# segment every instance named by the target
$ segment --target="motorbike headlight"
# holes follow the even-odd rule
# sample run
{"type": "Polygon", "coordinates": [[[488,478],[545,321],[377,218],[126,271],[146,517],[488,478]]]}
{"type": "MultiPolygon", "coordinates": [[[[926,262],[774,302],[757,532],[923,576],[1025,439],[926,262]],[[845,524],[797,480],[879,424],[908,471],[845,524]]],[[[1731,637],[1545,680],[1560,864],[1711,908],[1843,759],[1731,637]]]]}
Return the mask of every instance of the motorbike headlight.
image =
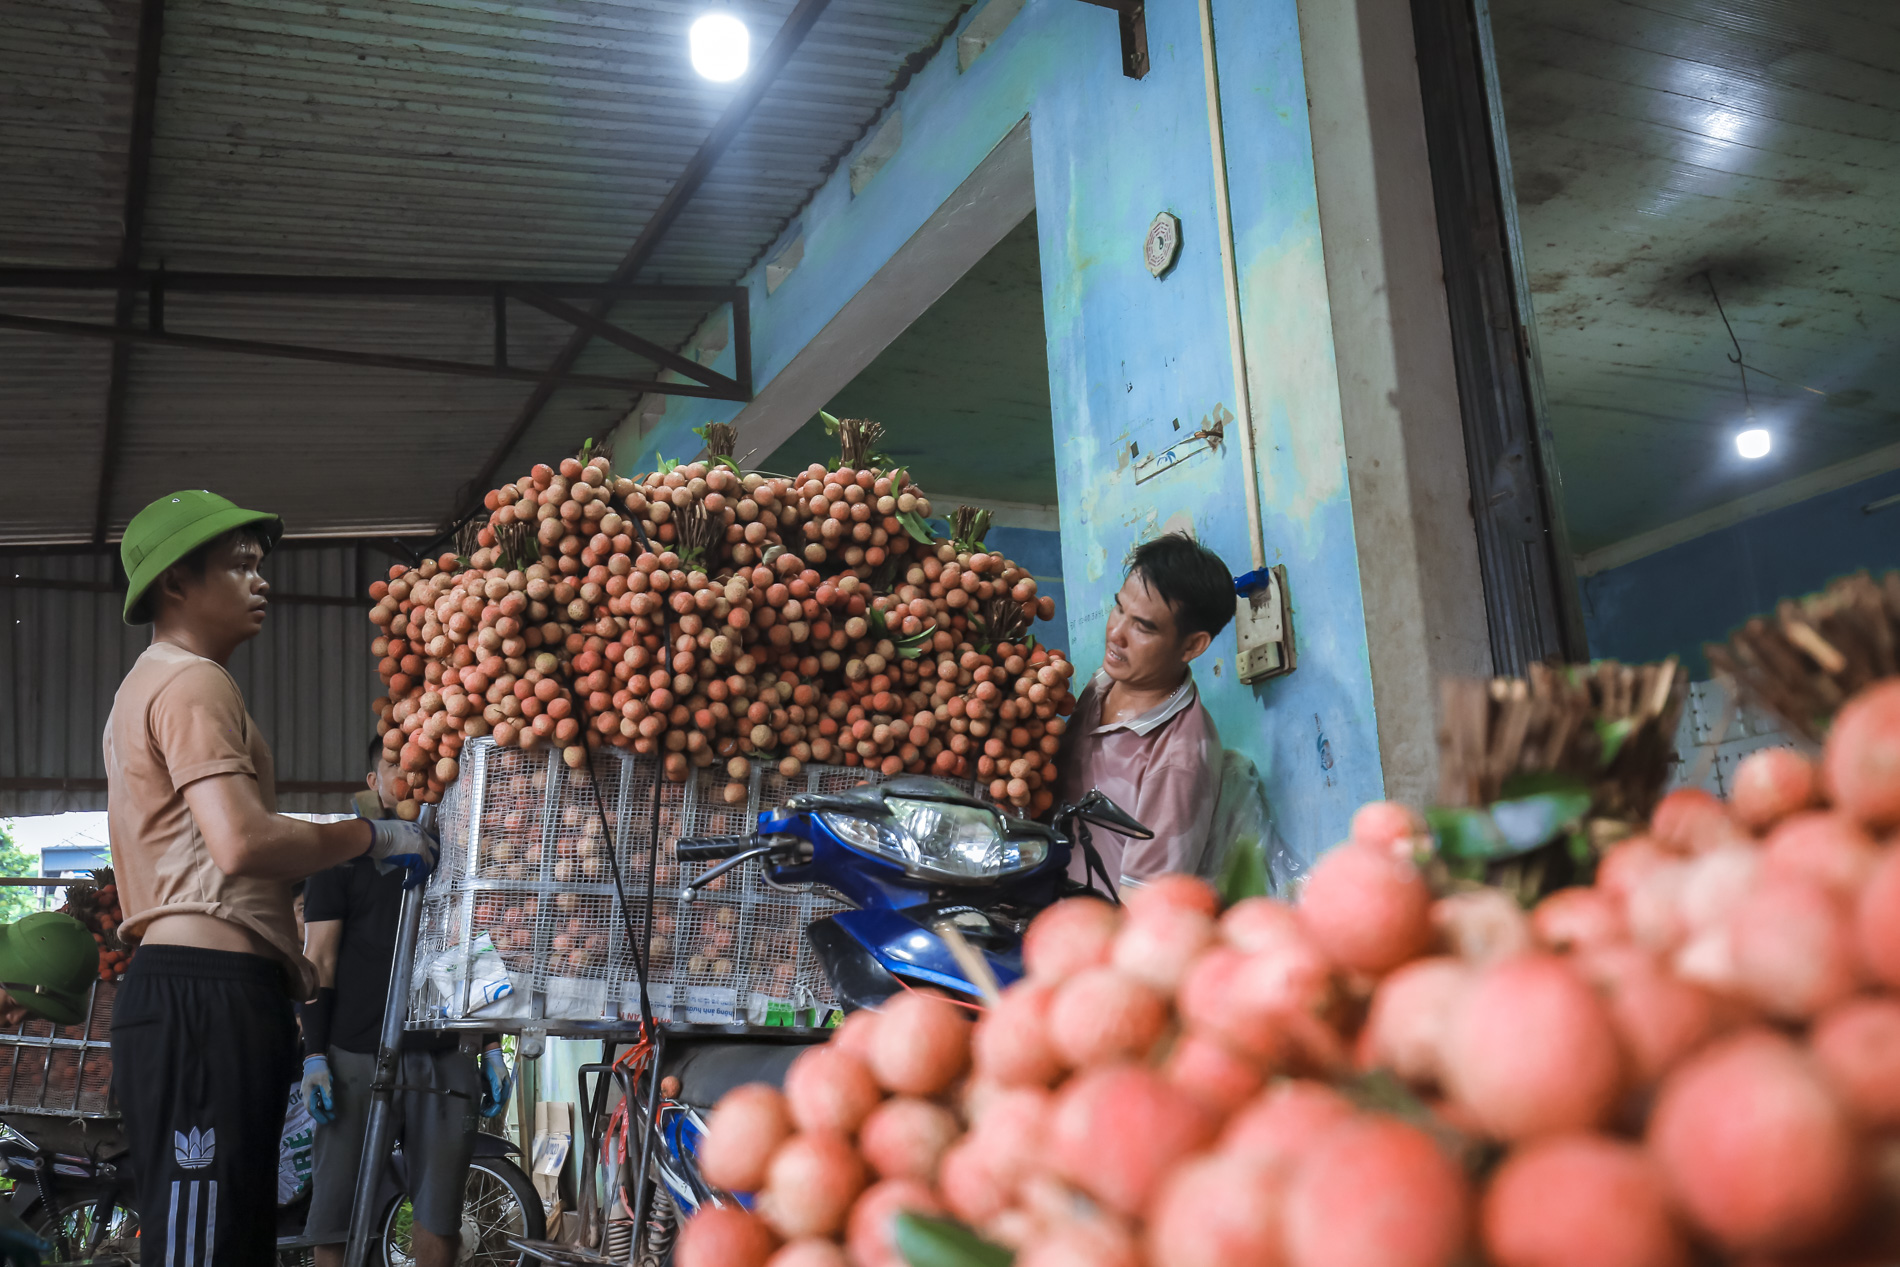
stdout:
{"type": "Polygon", "coordinates": [[[849,845],[912,868],[956,880],[974,880],[1000,876],[1035,867],[1047,857],[1047,841],[1039,836],[1012,837],[1003,833],[1000,815],[979,807],[945,802],[889,797],[884,801],[890,817],[866,817],[837,813],[822,814],[825,824],[849,845]]]}

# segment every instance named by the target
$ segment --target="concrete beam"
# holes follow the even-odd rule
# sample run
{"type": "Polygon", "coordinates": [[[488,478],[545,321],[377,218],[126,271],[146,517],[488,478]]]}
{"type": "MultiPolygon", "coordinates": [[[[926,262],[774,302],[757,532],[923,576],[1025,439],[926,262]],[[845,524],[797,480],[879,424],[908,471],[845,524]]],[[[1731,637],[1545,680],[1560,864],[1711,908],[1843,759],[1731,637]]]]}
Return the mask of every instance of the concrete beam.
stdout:
{"type": "Polygon", "coordinates": [[[956,190],[796,356],[760,389],[751,402],[734,417],[741,453],[762,457],[775,451],[1035,209],[1029,121],[1025,119],[1009,132],[956,190]]]}
{"type": "Polygon", "coordinates": [[[1299,0],[1301,43],[1310,110],[1315,170],[1381,761],[1387,796],[1423,805],[1436,794],[1438,681],[1443,676],[1489,676],[1492,669],[1428,156],[1408,0],[1299,0]]]}
{"type": "Polygon", "coordinates": [[[1854,484],[1900,467],[1900,444],[1892,444],[1751,493],[1735,500],[1602,547],[1576,558],[1578,576],[1593,576],[1747,520],[1854,484]]]}

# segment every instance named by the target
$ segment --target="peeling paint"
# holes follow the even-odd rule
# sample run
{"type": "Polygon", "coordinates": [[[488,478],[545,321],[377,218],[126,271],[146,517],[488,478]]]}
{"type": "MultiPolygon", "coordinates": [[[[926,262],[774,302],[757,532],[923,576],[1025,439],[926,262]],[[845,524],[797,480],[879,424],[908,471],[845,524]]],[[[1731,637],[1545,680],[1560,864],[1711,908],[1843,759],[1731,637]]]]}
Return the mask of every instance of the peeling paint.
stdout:
{"type": "Polygon", "coordinates": [[[1244,273],[1243,322],[1251,348],[1271,352],[1251,359],[1249,383],[1257,412],[1265,413],[1262,440],[1280,455],[1260,462],[1263,497],[1292,519],[1306,522],[1320,505],[1338,498],[1345,490],[1346,464],[1329,320],[1320,320],[1329,310],[1318,234],[1301,227],[1273,248],[1255,254],[1244,273]],[[1285,373],[1289,365],[1308,372],[1285,373]]]}

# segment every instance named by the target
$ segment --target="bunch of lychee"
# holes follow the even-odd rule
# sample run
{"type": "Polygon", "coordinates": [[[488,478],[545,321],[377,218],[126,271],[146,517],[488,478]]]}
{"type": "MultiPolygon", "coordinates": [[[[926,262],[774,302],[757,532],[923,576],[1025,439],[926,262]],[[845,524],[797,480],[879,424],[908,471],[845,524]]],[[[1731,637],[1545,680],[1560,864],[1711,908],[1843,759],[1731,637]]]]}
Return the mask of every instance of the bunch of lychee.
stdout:
{"type": "Polygon", "coordinates": [[[488,735],[502,748],[556,748],[574,770],[605,745],[660,759],[666,778],[683,782],[696,770],[721,770],[728,804],[745,804],[755,761],[791,778],[808,762],[979,780],[998,803],[1037,814],[1053,805],[1054,757],[1072,707],[1073,664],[1027,636],[1030,622],[1055,610],[1027,571],[999,554],[909,535],[931,504],[903,470],[809,468],[793,481],[701,462],[633,478],[616,475],[604,455],[541,466],[485,495],[489,518],[468,558],[450,551],[371,584],[374,653],[387,694],[373,703],[409,818],[458,778],[463,744],[488,735]]]}
{"type": "Polygon", "coordinates": [[[1218,912],[1212,890],[1186,877],[1162,877],[1115,906],[1082,897],[1057,904],[1032,923],[1023,951],[1027,975],[971,1025],[953,1002],[915,993],[850,1019],[832,1043],[800,1057],[783,1089],[742,1087],[717,1108],[702,1159],[711,1181],[758,1194],[754,1214],[728,1205],[692,1219],[679,1252],[681,1267],[883,1267],[900,1262],[893,1240],[897,1210],[952,1217],[1014,1254],[1018,1267],[1444,1267],[1687,1267],[1692,1263],[1876,1265],[1900,1259],[1900,747],[1900,681],[1871,687],[1840,712],[1818,763],[1784,748],[1751,754],[1738,768],[1729,802],[1692,790],[1666,796],[1645,833],[1611,849],[1591,886],[1560,891],[1527,912],[1498,889],[1433,892],[1415,858],[1429,843],[1414,811],[1384,802],[1360,810],[1348,841],[1320,860],[1295,906],[1255,897],[1218,912]]]}

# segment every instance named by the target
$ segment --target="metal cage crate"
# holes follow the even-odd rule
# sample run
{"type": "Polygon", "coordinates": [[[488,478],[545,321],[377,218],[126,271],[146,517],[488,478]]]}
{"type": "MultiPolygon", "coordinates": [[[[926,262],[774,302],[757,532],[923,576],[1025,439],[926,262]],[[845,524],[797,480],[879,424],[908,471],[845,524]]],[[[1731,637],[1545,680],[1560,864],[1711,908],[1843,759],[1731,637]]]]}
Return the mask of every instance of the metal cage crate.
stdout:
{"type": "MultiPolygon", "coordinates": [[[[637,977],[629,940],[644,924],[657,761],[605,748],[582,769],[568,770],[557,752],[503,749],[482,738],[463,749],[463,774],[441,803],[438,824],[444,854],[426,892],[411,982],[409,1027],[587,1032],[626,1024],[639,1016],[637,977]],[[615,897],[614,854],[626,897],[625,915],[615,897]],[[612,824],[612,852],[602,821],[612,824]]],[[[658,860],[653,867],[649,997],[656,1016],[671,1023],[766,1026],[819,1023],[836,1002],[803,933],[808,923],[845,907],[824,892],[783,889],[768,884],[757,862],[725,876],[684,904],[675,844],[681,838],[751,831],[760,813],[805,790],[837,790],[884,777],[861,768],[811,766],[790,780],[755,762],[744,804],[728,806],[718,771],[699,771],[687,783],[658,782],[658,860]]]]}
{"type": "Polygon", "coordinates": [[[74,1025],[56,1025],[45,1019],[28,1018],[19,1025],[0,1031],[0,1114],[46,1115],[67,1118],[105,1119],[118,1117],[110,1095],[111,1071],[110,1029],[117,982],[97,982],[89,992],[84,1020],[74,1025]]]}

